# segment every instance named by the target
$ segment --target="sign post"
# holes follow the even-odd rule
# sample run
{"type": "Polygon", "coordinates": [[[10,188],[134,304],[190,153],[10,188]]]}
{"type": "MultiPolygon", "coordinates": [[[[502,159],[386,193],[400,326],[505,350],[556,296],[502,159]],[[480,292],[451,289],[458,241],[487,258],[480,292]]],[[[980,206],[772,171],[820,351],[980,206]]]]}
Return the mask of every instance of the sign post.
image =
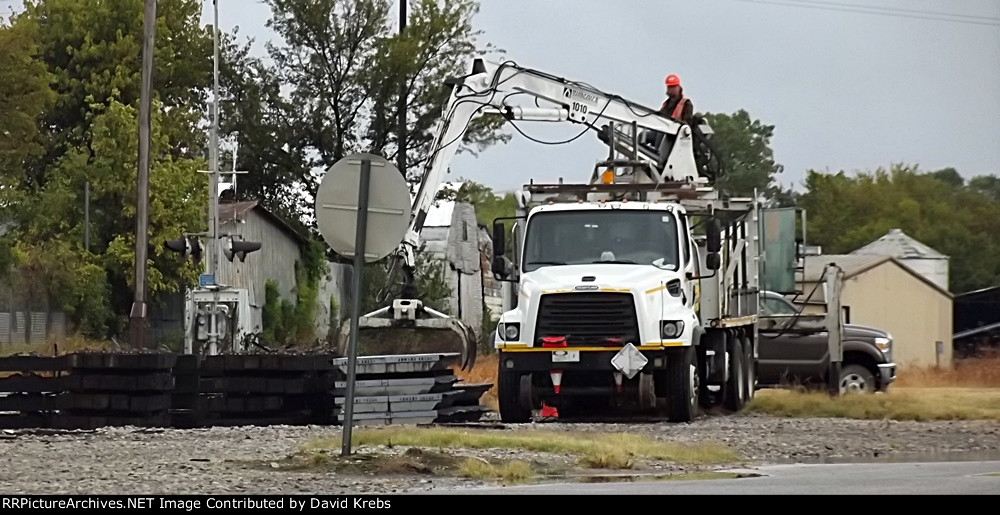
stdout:
{"type": "Polygon", "coordinates": [[[350,334],[346,351],[348,364],[345,401],[343,407],[343,455],[351,455],[351,450],[359,333],[361,324],[363,265],[377,261],[398,250],[409,227],[412,209],[410,192],[404,178],[394,166],[383,157],[372,154],[360,153],[345,157],[330,167],[321,182],[315,197],[317,226],[326,243],[340,256],[353,258],[353,266],[350,334]]]}
{"type": "Polygon", "coordinates": [[[342,455],[349,456],[351,451],[356,372],[357,366],[357,351],[361,302],[363,268],[365,261],[365,257],[371,164],[371,160],[366,158],[361,163],[356,231],[354,253],[352,277],[352,301],[351,330],[348,348],[348,370],[346,398],[344,405],[345,411],[342,450],[342,455]]]}

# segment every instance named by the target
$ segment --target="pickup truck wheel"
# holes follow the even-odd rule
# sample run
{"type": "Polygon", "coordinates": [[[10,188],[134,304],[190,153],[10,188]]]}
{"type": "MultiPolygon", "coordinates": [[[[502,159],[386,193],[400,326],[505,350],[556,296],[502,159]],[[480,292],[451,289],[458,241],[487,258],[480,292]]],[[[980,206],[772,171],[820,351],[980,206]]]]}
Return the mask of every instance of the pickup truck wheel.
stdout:
{"type": "Polygon", "coordinates": [[[743,346],[740,344],[740,340],[735,334],[727,333],[726,338],[726,347],[729,375],[723,387],[724,391],[724,407],[728,410],[736,412],[742,409],[746,400],[746,381],[743,346]]]}
{"type": "Polygon", "coordinates": [[[840,394],[856,393],[869,394],[874,393],[876,384],[874,374],[864,366],[856,364],[851,364],[842,367],[840,377],[840,394]]]}
{"type": "Polygon", "coordinates": [[[498,371],[498,401],[500,418],[503,422],[510,423],[525,423],[530,421],[531,417],[531,410],[527,408],[523,407],[521,400],[521,383],[523,374],[516,372],[506,371],[502,369],[498,371]]]}

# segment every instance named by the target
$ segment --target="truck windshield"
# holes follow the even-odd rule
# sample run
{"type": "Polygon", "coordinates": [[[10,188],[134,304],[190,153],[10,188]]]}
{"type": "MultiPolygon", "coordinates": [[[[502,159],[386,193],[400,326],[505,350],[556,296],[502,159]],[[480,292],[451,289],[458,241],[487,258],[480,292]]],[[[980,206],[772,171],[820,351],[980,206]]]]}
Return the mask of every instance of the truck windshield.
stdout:
{"type": "Polygon", "coordinates": [[[532,217],[526,232],[523,272],[530,272],[544,266],[604,263],[651,265],[676,270],[678,263],[678,237],[677,220],[672,213],[664,211],[603,209],[597,210],[553,212],[541,213],[532,217]]]}

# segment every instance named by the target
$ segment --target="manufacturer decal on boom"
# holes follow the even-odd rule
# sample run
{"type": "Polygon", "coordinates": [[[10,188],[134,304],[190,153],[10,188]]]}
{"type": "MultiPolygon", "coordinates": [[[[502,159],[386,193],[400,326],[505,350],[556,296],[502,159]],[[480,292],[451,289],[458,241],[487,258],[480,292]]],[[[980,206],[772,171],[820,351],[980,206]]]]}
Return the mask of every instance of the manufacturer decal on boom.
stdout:
{"type": "Polygon", "coordinates": [[[596,105],[599,101],[599,98],[595,95],[581,91],[575,90],[569,87],[564,87],[564,98],[577,99],[589,102],[596,105]]]}

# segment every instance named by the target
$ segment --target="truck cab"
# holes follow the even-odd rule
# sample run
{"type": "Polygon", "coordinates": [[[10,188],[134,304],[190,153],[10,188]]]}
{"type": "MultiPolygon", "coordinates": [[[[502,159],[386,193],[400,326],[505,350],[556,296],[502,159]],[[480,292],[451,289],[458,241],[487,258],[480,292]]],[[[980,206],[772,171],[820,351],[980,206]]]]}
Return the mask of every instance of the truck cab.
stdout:
{"type": "Polygon", "coordinates": [[[692,255],[692,241],[681,206],[640,203],[599,203],[540,206],[534,209],[526,220],[523,241],[515,242],[516,266],[521,304],[513,305],[502,316],[497,348],[502,350],[521,345],[528,347],[540,346],[548,338],[564,337],[568,348],[608,347],[613,342],[630,343],[637,347],[660,347],[672,341],[689,337],[698,323],[693,309],[695,292],[686,274],[696,272],[697,255],[692,255]]]}
{"type": "Polygon", "coordinates": [[[585,411],[590,414],[627,409],[665,415],[674,420],[691,420],[701,402],[707,381],[735,383],[736,397],[743,399],[752,384],[746,376],[754,357],[739,350],[740,358],[732,358],[733,349],[742,348],[733,331],[734,346],[727,348],[725,339],[706,337],[709,342],[700,346],[707,333],[716,336],[720,329],[707,328],[705,321],[716,315],[701,312],[703,287],[715,288],[714,301],[718,301],[721,233],[713,218],[697,236],[692,215],[683,203],[671,200],[566,198],[551,200],[532,206],[527,202],[510,230],[500,218],[494,222],[494,276],[505,282],[504,309],[491,340],[499,354],[498,385],[501,417],[507,422],[528,421],[533,409],[557,409],[560,417],[585,411]]]}

